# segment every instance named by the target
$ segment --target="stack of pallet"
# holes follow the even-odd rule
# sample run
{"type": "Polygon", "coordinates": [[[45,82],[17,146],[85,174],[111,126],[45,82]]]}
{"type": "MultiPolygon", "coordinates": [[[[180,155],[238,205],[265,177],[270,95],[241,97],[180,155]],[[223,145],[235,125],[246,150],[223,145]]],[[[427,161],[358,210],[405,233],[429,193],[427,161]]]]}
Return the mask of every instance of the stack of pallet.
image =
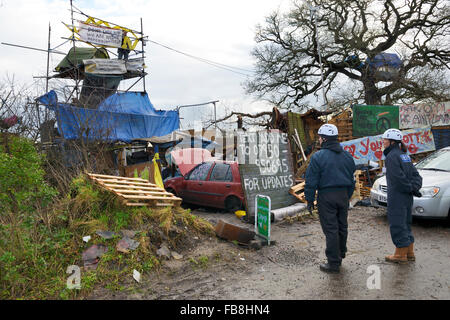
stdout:
{"type": "MultiPolygon", "coordinates": [[[[360,170],[355,171],[355,190],[352,198],[356,198],[360,200],[370,197],[370,192],[371,188],[368,182],[365,172],[360,170]]],[[[289,193],[295,197],[301,202],[306,203],[306,200],[304,194],[305,180],[295,180],[300,182],[296,185],[295,185],[290,188],[289,193]]]]}
{"type": "Polygon", "coordinates": [[[352,116],[352,112],[350,108],[344,110],[340,113],[332,118],[328,123],[333,124],[338,128],[339,136],[339,140],[340,142],[352,140],[354,139],[353,134],[352,116]]]}
{"type": "Polygon", "coordinates": [[[113,193],[118,196],[121,201],[127,206],[140,206],[161,207],[173,206],[181,204],[182,199],[177,197],[154,184],[151,183],[147,180],[139,178],[131,178],[87,173],[87,176],[98,185],[104,189],[113,193]]]}
{"type": "Polygon", "coordinates": [[[356,170],[355,174],[356,185],[355,188],[355,192],[358,192],[359,199],[370,198],[371,184],[370,182],[372,182],[376,179],[376,172],[370,172],[370,181],[369,180],[367,175],[367,171],[356,170]]]}
{"type": "Polygon", "coordinates": [[[306,203],[306,200],[304,195],[304,191],[305,181],[303,181],[296,185],[295,185],[290,188],[289,193],[295,197],[299,200],[304,203],[306,203]]]}

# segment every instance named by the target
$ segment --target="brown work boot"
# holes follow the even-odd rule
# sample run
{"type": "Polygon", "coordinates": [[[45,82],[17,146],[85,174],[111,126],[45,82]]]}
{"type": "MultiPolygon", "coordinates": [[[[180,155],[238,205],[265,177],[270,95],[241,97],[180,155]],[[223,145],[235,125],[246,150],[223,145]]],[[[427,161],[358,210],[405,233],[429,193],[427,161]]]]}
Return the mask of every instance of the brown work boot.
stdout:
{"type": "Polygon", "coordinates": [[[405,247],[401,248],[396,248],[395,251],[394,255],[389,255],[385,257],[385,260],[389,262],[401,263],[405,263],[408,262],[407,256],[408,248],[410,247],[405,247]]]}
{"type": "Polygon", "coordinates": [[[414,261],[416,260],[414,252],[414,243],[411,243],[408,248],[407,256],[407,260],[410,261],[414,261]]]}

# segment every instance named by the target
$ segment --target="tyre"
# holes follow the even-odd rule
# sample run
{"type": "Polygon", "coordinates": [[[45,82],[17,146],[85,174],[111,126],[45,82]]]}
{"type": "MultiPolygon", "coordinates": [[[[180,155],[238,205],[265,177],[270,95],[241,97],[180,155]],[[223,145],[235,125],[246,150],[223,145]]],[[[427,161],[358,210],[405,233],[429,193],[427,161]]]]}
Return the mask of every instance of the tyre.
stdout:
{"type": "Polygon", "coordinates": [[[225,209],[228,211],[234,212],[242,208],[242,204],[239,198],[238,198],[234,196],[230,196],[226,198],[225,203],[225,209]]]}

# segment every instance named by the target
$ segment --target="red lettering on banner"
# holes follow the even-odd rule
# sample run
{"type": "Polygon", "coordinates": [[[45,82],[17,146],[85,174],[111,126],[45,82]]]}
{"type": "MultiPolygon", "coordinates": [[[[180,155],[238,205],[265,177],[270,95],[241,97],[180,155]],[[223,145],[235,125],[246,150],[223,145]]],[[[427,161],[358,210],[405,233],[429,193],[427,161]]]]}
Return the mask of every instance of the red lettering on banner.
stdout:
{"type": "Polygon", "coordinates": [[[432,140],[430,136],[429,137],[430,131],[424,131],[422,137],[425,143],[430,143],[432,140]]]}
{"type": "Polygon", "coordinates": [[[419,148],[414,144],[410,144],[408,147],[408,149],[411,154],[415,154],[418,150],[419,148]]]}
{"type": "Polygon", "coordinates": [[[367,142],[365,145],[363,140],[362,142],[361,140],[361,145],[363,146],[365,150],[364,151],[360,151],[361,154],[365,156],[366,155],[368,154],[369,148],[369,138],[367,138],[367,142]]]}
{"type": "Polygon", "coordinates": [[[344,150],[345,150],[351,154],[355,159],[360,159],[355,155],[356,147],[353,143],[352,145],[348,146],[344,146],[344,150]]]}
{"type": "Polygon", "coordinates": [[[420,136],[422,133],[423,132],[418,132],[413,134],[416,136],[417,143],[420,143],[420,136]]]}

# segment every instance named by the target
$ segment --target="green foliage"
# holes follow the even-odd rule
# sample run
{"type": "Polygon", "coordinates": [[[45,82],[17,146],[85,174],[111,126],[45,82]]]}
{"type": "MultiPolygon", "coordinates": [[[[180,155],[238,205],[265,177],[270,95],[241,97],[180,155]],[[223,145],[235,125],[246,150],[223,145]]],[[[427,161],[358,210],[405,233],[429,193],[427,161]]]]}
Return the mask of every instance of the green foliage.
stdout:
{"type": "Polygon", "coordinates": [[[191,257],[189,260],[193,267],[194,268],[200,268],[205,269],[207,268],[209,264],[209,260],[208,256],[204,255],[202,255],[196,259],[191,257]]]}
{"type": "Polygon", "coordinates": [[[32,212],[38,204],[43,207],[47,206],[57,194],[56,190],[48,185],[44,180],[44,171],[42,168],[43,157],[38,154],[31,141],[24,138],[13,136],[8,136],[8,148],[0,144],[0,208],[1,212],[12,211],[17,214],[20,212],[32,212]]]}
{"type": "MultiPolygon", "coordinates": [[[[145,207],[139,208],[129,208],[122,204],[115,195],[96,186],[85,176],[81,175],[72,180],[68,193],[59,199],[55,197],[56,191],[45,183],[42,167],[42,157],[38,155],[31,143],[21,138],[10,139],[8,154],[2,146],[0,150],[0,188],[1,193],[0,232],[0,299],[74,299],[87,296],[96,285],[107,285],[110,290],[123,290],[122,281],[131,277],[134,269],[144,272],[156,271],[162,263],[155,257],[157,245],[153,241],[159,241],[158,225],[167,233],[174,228],[178,230],[170,241],[173,246],[183,239],[183,232],[212,232],[213,227],[204,220],[193,216],[186,210],[179,208],[154,209],[145,207]],[[68,275],[66,271],[68,266],[75,265],[82,267],[81,255],[83,251],[93,244],[105,244],[109,250],[101,258],[96,270],[81,272],[81,290],[69,290],[66,286],[68,275]],[[134,239],[140,243],[137,249],[128,253],[120,253],[115,249],[120,237],[105,240],[94,233],[98,230],[109,230],[118,232],[122,229],[140,230],[134,239]],[[90,234],[92,238],[88,244],[83,242],[82,237],[90,234]],[[5,197],[5,193],[10,193],[13,197],[5,197]]],[[[199,258],[199,266],[204,267],[208,264],[207,260],[199,258]]]]}

